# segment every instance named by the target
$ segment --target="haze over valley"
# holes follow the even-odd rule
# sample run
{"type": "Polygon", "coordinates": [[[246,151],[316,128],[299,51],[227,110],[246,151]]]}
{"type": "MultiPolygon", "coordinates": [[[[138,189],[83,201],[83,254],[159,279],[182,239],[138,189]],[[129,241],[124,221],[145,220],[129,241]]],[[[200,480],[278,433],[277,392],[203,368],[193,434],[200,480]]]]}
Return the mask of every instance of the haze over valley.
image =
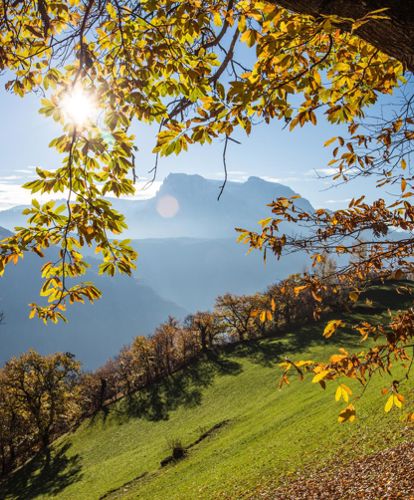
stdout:
{"type": "MultiPolygon", "coordinates": [[[[154,198],[142,201],[113,200],[126,215],[129,228],[125,236],[133,238],[133,245],[139,253],[136,272],[133,278],[121,277],[110,278],[98,276],[92,248],[88,255],[92,267],[85,279],[95,282],[103,292],[103,298],[94,304],[78,305],[68,310],[68,323],[43,325],[38,319],[30,320],[28,316],[28,304],[36,299],[40,283],[39,267],[44,263],[34,255],[27,255],[19,266],[9,268],[0,282],[0,308],[5,314],[4,324],[0,326],[1,346],[0,363],[32,347],[44,354],[57,351],[71,351],[89,368],[95,368],[117,353],[121,347],[138,334],[150,335],[155,327],[171,315],[180,319],[197,310],[211,309],[217,296],[224,293],[248,294],[263,290],[270,284],[304,268],[304,256],[299,254],[284,257],[281,262],[269,257],[265,265],[261,254],[255,251],[247,256],[247,247],[236,242],[237,234],[233,228],[241,225],[247,229],[257,229],[257,222],[271,213],[267,203],[279,196],[289,197],[295,194],[289,187],[252,177],[243,183],[228,182],[221,199],[217,201],[221,181],[209,180],[197,175],[169,174],[154,198]]],[[[21,213],[23,206],[0,212],[0,226],[9,230],[24,223],[21,213]]],[[[298,203],[304,210],[313,210],[309,202],[302,198],[298,203]]],[[[284,229],[290,231],[287,224],[284,229]]]]}

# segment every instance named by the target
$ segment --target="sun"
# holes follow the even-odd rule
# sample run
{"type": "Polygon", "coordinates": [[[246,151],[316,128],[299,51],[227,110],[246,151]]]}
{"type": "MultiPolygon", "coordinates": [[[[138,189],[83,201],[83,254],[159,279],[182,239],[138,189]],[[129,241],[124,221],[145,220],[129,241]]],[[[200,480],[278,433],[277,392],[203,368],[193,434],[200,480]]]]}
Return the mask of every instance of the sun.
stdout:
{"type": "Polygon", "coordinates": [[[62,97],[60,106],[62,110],[65,123],[66,122],[80,127],[84,127],[89,123],[93,121],[97,114],[97,106],[93,95],[84,90],[81,86],[76,86],[62,97]]]}

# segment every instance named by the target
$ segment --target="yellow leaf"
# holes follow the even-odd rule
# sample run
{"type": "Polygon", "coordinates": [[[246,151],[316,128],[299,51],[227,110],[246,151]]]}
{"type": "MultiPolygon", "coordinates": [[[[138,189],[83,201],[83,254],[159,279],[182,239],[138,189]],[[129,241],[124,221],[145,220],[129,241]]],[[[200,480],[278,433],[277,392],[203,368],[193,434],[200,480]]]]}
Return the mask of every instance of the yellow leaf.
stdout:
{"type": "Polygon", "coordinates": [[[322,371],[318,373],[313,377],[312,382],[313,383],[317,383],[324,379],[329,373],[329,370],[322,370],[322,371]]]}
{"type": "Polygon", "coordinates": [[[326,338],[330,338],[335,332],[339,327],[344,326],[344,322],[341,320],[332,320],[330,321],[329,321],[324,330],[323,335],[326,338]]]}
{"type": "Polygon", "coordinates": [[[402,159],[401,163],[401,167],[404,171],[406,169],[407,165],[407,163],[405,159],[402,159]]]}
{"type": "Polygon", "coordinates": [[[393,396],[394,398],[394,405],[399,408],[402,408],[403,400],[404,402],[404,397],[402,395],[398,394],[397,394],[393,396]]]}
{"type": "Polygon", "coordinates": [[[220,14],[217,12],[215,12],[214,15],[214,24],[217,26],[222,26],[222,20],[220,14]]]}
{"type": "Polygon", "coordinates": [[[352,395],[352,391],[349,387],[344,384],[340,384],[337,389],[335,394],[335,398],[337,402],[338,401],[342,398],[343,398],[345,402],[349,402],[349,396],[352,395]]]}
{"type": "Polygon", "coordinates": [[[320,302],[322,302],[322,297],[316,293],[316,292],[312,290],[311,292],[312,296],[313,297],[315,301],[320,302]]]}
{"type": "Polygon", "coordinates": [[[339,385],[338,387],[335,394],[335,400],[338,401],[340,400],[342,393],[341,387],[339,385]]]}
{"type": "Polygon", "coordinates": [[[337,137],[335,136],[328,140],[324,143],[324,147],[327,147],[337,140],[337,137]]]}
{"type": "Polygon", "coordinates": [[[349,294],[349,298],[352,302],[356,302],[357,301],[359,297],[359,293],[354,291],[355,292],[350,292],[349,294]]]}
{"type": "Polygon", "coordinates": [[[394,404],[394,395],[391,395],[388,399],[386,404],[385,405],[384,410],[387,414],[391,410],[394,404]]]}
{"type": "Polygon", "coordinates": [[[347,392],[342,388],[341,389],[341,393],[343,398],[345,402],[348,402],[349,400],[349,396],[347,392]]]}
{"type": "Polygon", "coordinates": [[[303,285],[305,286],[299,286],[294,288],[294,292],[295,296],[297,296],[304,290],[308,288],[308,285],[303,285]]]}
{"type": "Polygon", "coordinates": [[[332,363],[336,363],[340,362],[347,357],[344,355],[339,355],[335,354],[337,355],[332,355],[330,358],[330,362],[332,363]]]}
{"type": "Polygon", "coordinates": [[[269,224],[272,220],[272,217],[268,217],[270,218],[263,219],[258,222],[262,228],[263,228],[269,225],[269,224]]]}

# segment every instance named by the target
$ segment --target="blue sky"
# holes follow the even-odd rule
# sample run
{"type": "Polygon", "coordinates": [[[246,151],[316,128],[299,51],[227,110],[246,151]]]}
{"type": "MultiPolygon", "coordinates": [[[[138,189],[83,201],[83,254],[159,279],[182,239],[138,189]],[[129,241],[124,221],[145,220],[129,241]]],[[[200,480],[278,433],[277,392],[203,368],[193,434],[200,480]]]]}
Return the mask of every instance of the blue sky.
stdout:
{"type": "MultiPolygon", "coordinates": [[[[291,132],[284,130],[281,122],[275,121],[270,125],[263,124],[255,127],[249,138],[241,131],[233,136],[241,141],[240,145],[229,143],[227,162],[230,180],[243,181],[252,175],[288,185],[304,197],[309,199],[314,206],[331,208],[344,207],[352,197],[366,194],[369,200],[377,196],[370,180],[359,179],[346,185],[332,186],[332,180],[318,178],[318,174],[325,174],[330,152],[322,146],[325,140],[339,133],[339,129],[321,119],[317,127],[310,126],[291,132]]],[[[20,189],[19,185],[33,177],[33,167],[38,165],[51,170],[59,165],[59,158],[48,146],[50,140],[60,133],[59,126],[51,120],[39,115],[40,96],[31,95],[22,99],[1,89],[0,94],[0,107],[3,116],[0,138],[0,209],[27,202],[30,195],[20,189]]],[[[211,146],[194,146],[186,153],[161,159],[156,184],[143,193],[141,185],[138,186],[138,198],[151,196],[164,178],[171,172],[196,173],[208,178],[223,179],[222,153],[223,143],[217,142],[211,146]]],[[[151,152],[154,142],[154,131],[140,126],[137,130],[137,145],[140,150],[137,157],[137,173],[145,179],[154,162],[151,152]]]]}

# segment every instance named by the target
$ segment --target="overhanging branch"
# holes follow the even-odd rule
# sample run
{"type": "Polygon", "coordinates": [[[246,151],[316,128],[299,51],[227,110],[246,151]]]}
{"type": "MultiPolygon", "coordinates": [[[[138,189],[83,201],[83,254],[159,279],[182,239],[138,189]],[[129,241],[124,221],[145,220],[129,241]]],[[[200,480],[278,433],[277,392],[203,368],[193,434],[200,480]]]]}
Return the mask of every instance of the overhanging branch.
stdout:
{"type": "Polygon", "coordinates": [[[321,15],[334,15],[346,18],[360,19],[376,9],[388,8],[387,15],[389,19],[372,20],[360,27],[356,32],[360,37],[390,56],[402,62],[409,71],[414,72],[414,0],[367,0],[363,1],[347,0],[268,0],[271,4],[276,4],[289,10],[317,17],[321,15]]]}

